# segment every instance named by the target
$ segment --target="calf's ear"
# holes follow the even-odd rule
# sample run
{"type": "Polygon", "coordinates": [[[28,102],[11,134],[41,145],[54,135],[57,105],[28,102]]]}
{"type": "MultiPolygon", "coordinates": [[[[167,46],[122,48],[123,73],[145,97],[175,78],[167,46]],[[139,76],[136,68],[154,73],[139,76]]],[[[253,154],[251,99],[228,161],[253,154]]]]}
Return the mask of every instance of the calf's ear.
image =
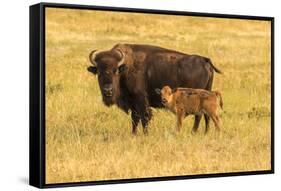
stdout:
{"type": "Polygon", "coordinates": [[[87,69],[88,71],[94,74],[97,74],[97,67],[93,66],[89,66],[87,69]]]}
{"type": "Polygon", "coordinates": [[[156,87],[155,92],[160,95],[161,93],[161,91],[158,87],[157,89],[156,87]]]}

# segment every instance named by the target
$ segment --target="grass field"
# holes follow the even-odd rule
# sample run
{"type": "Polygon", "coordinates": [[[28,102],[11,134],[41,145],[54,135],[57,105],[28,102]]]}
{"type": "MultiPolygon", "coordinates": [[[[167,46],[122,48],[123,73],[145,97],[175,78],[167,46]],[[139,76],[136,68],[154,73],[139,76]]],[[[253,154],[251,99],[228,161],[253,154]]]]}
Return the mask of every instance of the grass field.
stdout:
{"type": "Polygon", "coordinates": [[[229,19],[135,14],[48,8],[46,12],[46,183],[54,183],[147,177],[249,171],[264,170],[270,169],[271,160],[270,125],[271,117],[270,94],[271,90],[270,73],[270,22],[229,19]],[[105,50],[110,48],[117,43],[137,43],[157,45],[191,54],[198,54],[211,58],[214,64],[223,71],[224,75],[215,74],[214,89],[221,91],[224,99],[224,110],[220,112],[222,119],[222,132],[217,135],[212,121],[209,134],[204,135],[205,126],[202,119],[197,135],[190,134],[193,123],[193,117],[189,117],[184,120],[183,132],[176,134],[175,128],[176,118],[171,112],[153,109],[154,116],[150,124],[148,137],[143,134],[139,125],[139,134],[135,137],[131,135],[131,118],[115,106],[108,108],[103,105],[96,77],[88,72],[87,68],[90,64],[88,58],[89,52],[94,49],[105,50]]]}

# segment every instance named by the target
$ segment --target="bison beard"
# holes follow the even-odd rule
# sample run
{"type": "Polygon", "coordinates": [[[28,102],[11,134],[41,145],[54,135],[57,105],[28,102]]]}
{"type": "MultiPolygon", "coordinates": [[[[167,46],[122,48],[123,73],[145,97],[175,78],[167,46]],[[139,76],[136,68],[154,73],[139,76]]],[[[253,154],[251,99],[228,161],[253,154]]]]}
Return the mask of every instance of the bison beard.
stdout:
{"type": "MultiPolygon", "coordinates": [[[[90,60],[93,66],[88,67],[88,71],[94,74],[98,74],[98,80],[104,103],[107,107],[115,103],[120,108],[127,113],[131,110],[132,126],[133,135],[137,133],[137,126],[141,121],[143,128],[143,133],[148,134],[148,124],[152,117],[151,107],[159,108],[163,107],[160,96],[154,91],[157,88],[161,88],[167,85],[172,88],[181,87],[198,88],[211,90],[212,86],[214,72],[221,73],[211,62],[210,59],[196,55],[189,55],[179,52],[155,46],[148,45],[126,44],[116,44],[111,50],[99,52],[93,50],[90,55],[90,60]]],[[[202,115],[196,116],[193,128],[193,132],[197,131],[202,115]]],[[[205,115],[205,123],[207,129],[209,125],[209,117],[205,115]]]]}

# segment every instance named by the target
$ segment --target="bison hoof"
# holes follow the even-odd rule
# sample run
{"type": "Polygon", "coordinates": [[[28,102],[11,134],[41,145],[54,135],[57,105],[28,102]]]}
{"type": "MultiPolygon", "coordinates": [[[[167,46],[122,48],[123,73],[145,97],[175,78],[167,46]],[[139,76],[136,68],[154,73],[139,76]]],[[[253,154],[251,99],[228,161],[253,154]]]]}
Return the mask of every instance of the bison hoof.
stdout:
{"type": "Polygon", "coordinates": [[[143,130],[144,135],[148,135],[148,130],[149,129],[145,128],[143,130]]]}
{"type": "Polygon", "coordinates": [[[133,130],[132,133],[132,135],[136,136],[137,134],[137,130],[133,130]]]}
{"type": "Polygon", "coordinates": [[[197,132],[198,131],[192,130],[191,133],[193,135],[195,135],[197,132]]]}

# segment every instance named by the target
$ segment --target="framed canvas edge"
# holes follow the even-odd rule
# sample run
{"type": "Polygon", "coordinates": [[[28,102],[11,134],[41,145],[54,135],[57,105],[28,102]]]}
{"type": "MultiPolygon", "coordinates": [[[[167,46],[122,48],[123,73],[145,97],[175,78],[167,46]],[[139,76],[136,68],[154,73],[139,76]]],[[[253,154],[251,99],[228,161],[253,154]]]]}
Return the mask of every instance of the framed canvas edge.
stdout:
{"type": "Polygon", "coordinates": [[[44,155],[42,147],[43,145],[43,134],[42,121],[42,93],[41,88],[43,87],[42,80],[42,65],[43,67],[42,58],[42,41],[43,37],[42,24],[42,4],[36,4],[29,7],[29,50],[30,48],[29,61],[30,66],[29,69],[29,127],[29,184],[36,187],[42,188],[45,183],[42,170],[44,169],[43,162],[44,155]]]}
{"type": "Polygon", "coordinates": [[[275,170],[274,156],[275,158],[274,135],[274,63],[274,17],[262,16],[240,15],[226,14],[193,12],[147,9],[102,6],[86,5],[65,4],[57,3],[40,3],[30,6],[30,14],[32,9],[39,9],[39,22],[38,30],[32,31],[32,25],[35,25],[30,16],[30,48],[30,82],[30,94],[29,98],[30,104],[29,113],[30,111],[29,140],[29,184],[39,188],[51,188],[77,186],[100,185],[107,184],[130,183],[144,182],[178,180],[202,178],[213,178],[239,176],[252,175],[273,174],[275,170]],[[267,21],[271,21],[271,170],[233,172],[205,174],[185,175],[175,176],[151,177],[126,179],[106,180],[94,181],[76,182],[54,183],[46,183],[45,170],[45,159],[46,154],[45,145],[45,70],[45,8],[55,8],[78,9],[92,10],[111,11],[122,12],[143,13],[190,16],[207,17],[218,18],[256,20],[267,21]],[[31,33],[38,31],[39,38],[37,43],[39,43],[39,49],[35,51],[32,42],[32,38],[34,38],[31,33]],[[34,57],[39,60],[39,67],[38,65],[39,77],[35,78],[33,69],[36,64],[34,61],[34,57]],[[37,127],[32,123],[38,120],[34,114],[37,110],[39,114],[39,131],[35,131],[37,127]],[[35,101],[31,99],[38,95],[40,100],[35,101]],[[32,157],[34,157],[40,160],[33,163],[32,157]],[[39,140],[34,141],[35,136],[39,136],[39,140]],[[38,148],[32,144],[38,143],[39,147],[38,148]],[[33,81],[34,79],[38,80],[39,84],[33,81]],[[34,175],[39,173],[39,178],[34,175]]]}
{"type": "Polygon", "coordinates": [[[254,171],[234,172],[223,173],[203,174],[188,175],[174,176],[153,177],[152,177],[125,179],[102,180],[98,181],[91,181],[75,182],[55,183],[48,184],[44,184],[41,188],[52,188],[65,187],[86,186],[104,185],[111,184],[115,184],[136,183],[147,182],[164,181],[181,180],[185,180],[203,178],[219,178],[239,176],[259,175],[274,174],[273,170],[264,170],[260,171],[254,171]]]}
{"type": "Polygon", "coordinates": [[[159,14],[172,15],[176,15],[206,17],[221,18],[236,19],[257,20],[272,21],[275,17],[265,16],[245,15],[227,14],[198,12],[182,11],[167,10],[155,9],[138,8],[118,7],[105,6],[89,5],[68,4],[60,3],[51,3],[43,2],[45,3],[40,3],[43,7],[56,8],[78,9],[93,10],[109,11],[120,12],[144,13],[159,14]]]}

